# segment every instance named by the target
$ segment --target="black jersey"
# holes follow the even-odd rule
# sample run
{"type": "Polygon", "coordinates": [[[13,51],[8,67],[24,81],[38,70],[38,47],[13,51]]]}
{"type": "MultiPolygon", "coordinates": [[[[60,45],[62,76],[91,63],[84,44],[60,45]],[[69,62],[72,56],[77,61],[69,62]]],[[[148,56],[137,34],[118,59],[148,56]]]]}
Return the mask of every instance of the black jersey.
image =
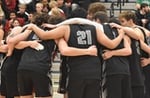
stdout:
{"type": "MultiPolygon", "coordinates": [[[[106,73],[107,77],[108,75],[121,74],[125,74],[129,75],[130,74],[129,69],[129,64],[128,60],[126,56],[114,56],[110,58],[106,60],[105,59],[106,73]]],[[[116,28],[111,28],[109,24],[103,24],[104,32],[107,36],[107,37],[111,39],[115,39],[118,35],[118,32],[116,28]]],[[[118,46],[114,49],[113,50],[121,49],[124,48],[124,44],[123,39],[118,46]]],[[[103,51],[104,50],[106,49],[111,50],[105,47],[103,47],[103,51]]]]}
{"type": "MultiPolygon", "coordinates": [[[[144,36],[144,43],[148,45],[149,47],[150,45],[150,38],[146,36],[145,32],[142,28],[137,26],[137,28],[139,28],[142,32],[144,36]]],[[[141,57],[148,58],[150,57],[150,55],[146,52],[142,50],[141,51],[141,57]]],[[[143,67],[144,71],[146,70],[150,70],[150,64],[146,65],[148,66],[143,67]]]]}
{"type": "MultiPolygon", "coordinates": [[[[101,73],[101,64],[99,58],[96,56],[92,56],[86,55],[84,56],[80,56],[68,57],[68,64],[70,71],[69,70],[69,75],[70,77],[68,78],[77,78],[92,79],[90,78],[96,79],[100,79],[101,73]]],[[[94,26],[88,25],[78,25],[74,24],[76,25],[70,25],[70,36],[68,41],[68,45],[72,47],[83,48],[87,48],[92,45],[97,45],[96,28],[94,26]]]]}
{"type": "Polygon", "coordinates": [[[2,73],[4,74],[8,73],[6,74],[11,74],[16,73],[18,65],[19,65],[20,59],[22,54],[22,50],[14,49],[14,50],[11,56],[7,57],[4,61],[1,69],[2,73]]]}
{"type": "MultiPolygon", "coordinates": [[[[22,55],[21,60],[19,64],[18,70],[28,70],[35,71],[40,73],[44,73],[44,74],[48,72],[51,66],[51,55],[53,51],[54,47],[55,43],[54,45],[54,40],[44,40],[46,41],[41,41],[40,44],[41,44],[45,47],[43,48],[45,49],[38,51],[32,48],[28,47],[25,48],[22,55]]],[[[27,40],[37,40],[35,39],[39,40],[37,39],[41,40],[36,36],[36,34],[32,32],[28,38],[27,40]]]]}
{"type": "MultiPolygon", "coordinates": [[[[134,28],[139,28],[141,31],[144,37],[144,43],[147,43],[145,44],[150,45],[149,42],[149,38],[147,37],[145,32],[144,29],[140,28],[142,27],[137,26],[137,27],[134,28]]],[[[149,58],[149,54],[141,49],[140,48],[141,56],[142,57],[149,58]]]]}
{"type": "Polygon", "coordinates": [[[129,56],[130,71],[131,73],[131,80],[132,86],[143,86],[144,84],[142,73],[142,69],[140,61],[141,56],[141,52],[140,43],[139,41],[131,38],[131,43],[132,55],[129,56]]]}

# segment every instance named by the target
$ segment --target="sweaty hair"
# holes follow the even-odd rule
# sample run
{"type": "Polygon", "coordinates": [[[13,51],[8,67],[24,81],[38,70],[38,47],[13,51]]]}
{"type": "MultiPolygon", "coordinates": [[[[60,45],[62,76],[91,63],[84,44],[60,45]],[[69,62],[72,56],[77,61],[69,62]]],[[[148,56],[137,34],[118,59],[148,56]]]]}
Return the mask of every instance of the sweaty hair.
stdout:
{"type": "Polygon", "coordinates": [[[48,23],[53,24],[57,24],[65,20],[63,17],[57,16],[58,17],[54,16],[50,16],[48,20],[48,23]]]}
{"type": "Polygon", "coordinates": [[[100,11],[107,12],[106,7],[104,6],[105,5],[99,2],[94,2],[96,3],[91,3],[89,6],[88,10],[88,14],[92,14],[93,16],[96,12],[100,11]]]}
{"type": "Polygon", "coordinates": [[[100,11],[99,11],[95,13],[93,17],[93,19],[97,20],[98,19],[99,19],[101,23],[105,23],[109,21],[109,19],[106,12],[100,11]]]}
{"type": "Polygon", "coordinates": [[[43,14],[39,13],[35,13],[37,14],[34,14],[33,19],[33,23],[37,25],[37,26],[41,26],[43,23],[47,23],[48,21],[49,15],[46,13],[41,13],[43,14]]]}
{"type": "Polygon", "coordinates": [[[125,18],[128,22],[131,18],[135,24],[136,22],[136,16],[134,12],[130,11],[125,11],[121,13],[120,12],[119,18],[125,18]]]}

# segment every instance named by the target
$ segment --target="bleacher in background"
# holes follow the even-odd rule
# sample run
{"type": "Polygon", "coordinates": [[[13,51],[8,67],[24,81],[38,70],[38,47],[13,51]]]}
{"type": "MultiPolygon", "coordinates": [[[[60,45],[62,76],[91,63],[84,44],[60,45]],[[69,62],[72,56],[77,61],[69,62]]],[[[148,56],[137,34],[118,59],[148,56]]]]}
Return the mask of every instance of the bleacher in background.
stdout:
{"type": "Polygon", "coordinates": [[[100,2],[104,3],[105,7],[106,5],[108,16],[112,17],[115,16],[113,17],[118,17],[119,13],[126,10],[131,10],[135,11],[136,10],[135,6],[136,4],[136,0],[108,0],[108,2],[105,2],[105,0],[100,0],[100,2]]]}
{"type": "Polygon", "coordinates": [[[59,77],[60,73],[59,75],[60,62],[60,54],[58,53],[54,60],[52,64],[52,70],[51,68],[52,72],[52,78],[53,88],[54,92],[57,92],[58,85],[59,81],[59,77]]]}

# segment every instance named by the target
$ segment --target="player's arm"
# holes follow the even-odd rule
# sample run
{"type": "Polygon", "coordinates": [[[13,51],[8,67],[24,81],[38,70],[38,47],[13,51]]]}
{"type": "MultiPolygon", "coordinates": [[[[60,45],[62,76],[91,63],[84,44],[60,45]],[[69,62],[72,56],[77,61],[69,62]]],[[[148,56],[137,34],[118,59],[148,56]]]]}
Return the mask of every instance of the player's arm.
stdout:
{"type": "Polygon", "coordinates": [[[59,26],[71,24],[83,24],[94,25],[95,27],[99,27],[103,32],[103,26],[100,24],[96,22],[83,18],[70,18],[72,19],[68,19],[56,25],[58,27],[59,26]]]}
{"type": "Polygon", "coordinates": [[[89,48],[85,49],[78,48],[72,47],[70,47],[68,46],[66,41],[62,38],[57,41],[57,42],[59,49],[59,50],[62,55],[69,56],[75,56],[86,55],[90,55],[97,56],[97,50],[96,46],[90,46],[89,48]]]}
{"type": "Polygon", "coordinates": [[[26,29],[31,30],[35,33],[36,33],[36,34],[39,38],[43,40],[52,39],[58,39],[64,37],[65,37],[66,34],[70,32],[70,30],[69,25],[66,25],[60,26],[51,30],[47,31],[45,31],[34,24],[28,24],[27,26],[28,28],[26,29]]]}
{"type": "Polygon", "coordinates": [[[104,59],[108,59],[112,57],[113,56],[127,56],[132,54],[131,46],[131,42],[128,36],[125,36],[124,39],[124,48],[120,49],[112,50],[108,50],[104,51],[103,55],[102,55],[104,59]]]}
{"type": "Polygon", "coordinates": [[[139,40],[140,39],[140,35],[137,33],[136,32],[133,28],[122,26],[118,24],[114,23],[110,23],[111,26],[116,28],[121,29],[130,37],[134,39],[139,40]]]}
{"type": "Polygon", "coordinates": [[[119,34],[116,38],[112,40],[107,37],[99,28],[96,28],[97,35],[97,39],[99,43],[106,47],[110,49],[113,49],[118,46],[122,39],[123,39],[124,35],[124,31],[120,29],[119,30],[119,34]]]}

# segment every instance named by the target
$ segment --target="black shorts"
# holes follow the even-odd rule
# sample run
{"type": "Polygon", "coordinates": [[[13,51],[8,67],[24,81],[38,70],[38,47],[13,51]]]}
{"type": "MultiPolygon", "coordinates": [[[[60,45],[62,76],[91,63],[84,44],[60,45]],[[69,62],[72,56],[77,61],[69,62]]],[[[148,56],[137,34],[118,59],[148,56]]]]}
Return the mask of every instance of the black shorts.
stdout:
{"type": "Polygon", "coordinates": [[[105,86],[104,89],[105,87],[104,94],[103,92],[104,96],[107,96],[107,98],[132,98],[131,85],[131,81],[129,75],[111,75],[106,77],[106,82],[104,86],[105,86]]]}
{"type": "Polygon", "coordinates": [[[132,93],[133,97],[131,98],[145,98],[144,95],[144,86],[132,86],[132,93]]]}
{"type": "Polygon", "coordinates": [[[52,82],[49,76],[49,74],[41,74],[37,72],[28,71],[24,70],[20,71],[18,71],[18,84],[20,96],[32,95],[33,92],[35,92],[35,96],[38,97],[45,97],[52,96],[52,82]]]}
{"type": "Polygon", "coordinates": [[[68,90],[68,98],[99,98],[100,96],[100,80],[96,79],[69,79],[68,90]]]}
{"type": "Polygon", "coordinates": [[[10,97],[19,96],[17,84],[17,73],[9,73],[5,74],[1,74],[1,84],[0,88],[1,92],[1,95],[10,97]]]}
{"type": "Polygon", "coordinates": [[[145,97],[143,98],[150,98],[150,65],[149,65],[145,67],[144,66],[143,71],[145,79],[144,81],[145,85],[145,97]]]}

